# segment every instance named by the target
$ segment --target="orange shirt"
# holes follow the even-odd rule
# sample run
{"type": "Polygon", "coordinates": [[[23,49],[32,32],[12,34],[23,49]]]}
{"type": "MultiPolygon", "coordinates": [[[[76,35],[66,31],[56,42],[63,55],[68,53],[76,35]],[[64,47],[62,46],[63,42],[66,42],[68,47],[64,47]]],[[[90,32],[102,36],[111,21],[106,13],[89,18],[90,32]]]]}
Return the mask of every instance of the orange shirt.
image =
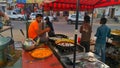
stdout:
{"type": "Polygon", "coordinates": [[[38,36],[37,32],[39,29],[39,24],[35,19],[29,26],[28,33],[28,37],[33,39],[37,37],[38,36]]]}

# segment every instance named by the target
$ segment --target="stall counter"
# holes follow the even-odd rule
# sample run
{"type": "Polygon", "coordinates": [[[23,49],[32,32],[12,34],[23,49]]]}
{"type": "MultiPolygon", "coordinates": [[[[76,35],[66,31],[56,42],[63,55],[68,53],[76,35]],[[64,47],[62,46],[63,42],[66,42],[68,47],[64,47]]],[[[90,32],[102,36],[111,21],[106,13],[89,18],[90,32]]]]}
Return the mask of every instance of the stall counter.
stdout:
{"type": "Polygon", "coordinates": [[[53,54],[50,56],[46,58],[42,59],[35,59],[30,56],[29,52],[27,52],[23,50],[22,53],[22,68],[63,68],[62,64],[61,64],[55,55],[53,54]]]}

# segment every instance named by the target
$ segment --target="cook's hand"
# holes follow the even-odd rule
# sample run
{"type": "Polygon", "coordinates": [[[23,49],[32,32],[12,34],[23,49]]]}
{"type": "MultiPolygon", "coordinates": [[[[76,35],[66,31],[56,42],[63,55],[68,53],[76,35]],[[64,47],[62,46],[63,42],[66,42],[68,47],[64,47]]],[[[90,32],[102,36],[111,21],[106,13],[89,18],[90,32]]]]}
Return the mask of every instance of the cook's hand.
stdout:
{"type": "Polygon", "coordinates": [[[48,26],[45,30],[47,31],[45,32],[49,32],[50,30],[50,28],[48,26]]]}

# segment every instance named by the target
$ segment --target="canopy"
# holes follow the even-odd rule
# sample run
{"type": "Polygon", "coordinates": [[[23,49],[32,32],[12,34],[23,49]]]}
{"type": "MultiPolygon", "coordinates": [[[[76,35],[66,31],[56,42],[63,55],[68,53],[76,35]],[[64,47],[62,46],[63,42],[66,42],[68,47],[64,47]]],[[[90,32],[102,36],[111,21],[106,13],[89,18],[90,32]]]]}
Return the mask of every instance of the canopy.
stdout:
{"type": "MultiPolygon", "coordinates": [[[[80,4],[79,2],[80,6],[79,9],[81,10],[79,11],[92,10],[95,8],[103,7],[107,6],[116,5],[120,4],[120,0],[80,0],[80,4]]],[[[45,11],[50,10],[58,11],[67,10],[76,10],[76,6],[77,0],[56,0],[56,1],[49,3],[45,3],[44,6],[44,10],[47,10],[45,11]]]]}

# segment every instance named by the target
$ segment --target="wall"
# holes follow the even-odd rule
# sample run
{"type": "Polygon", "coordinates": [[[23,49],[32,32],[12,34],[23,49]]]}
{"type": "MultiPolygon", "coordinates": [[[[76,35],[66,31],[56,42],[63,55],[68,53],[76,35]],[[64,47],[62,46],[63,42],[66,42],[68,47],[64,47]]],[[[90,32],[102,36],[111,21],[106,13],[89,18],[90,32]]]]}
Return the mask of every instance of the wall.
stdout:
{"type": "Polygon", "coordinates": [[[115,16],[120,16],[120,6],[116,6],[115,9],[116,7],[115,12],[115,16]]]}

